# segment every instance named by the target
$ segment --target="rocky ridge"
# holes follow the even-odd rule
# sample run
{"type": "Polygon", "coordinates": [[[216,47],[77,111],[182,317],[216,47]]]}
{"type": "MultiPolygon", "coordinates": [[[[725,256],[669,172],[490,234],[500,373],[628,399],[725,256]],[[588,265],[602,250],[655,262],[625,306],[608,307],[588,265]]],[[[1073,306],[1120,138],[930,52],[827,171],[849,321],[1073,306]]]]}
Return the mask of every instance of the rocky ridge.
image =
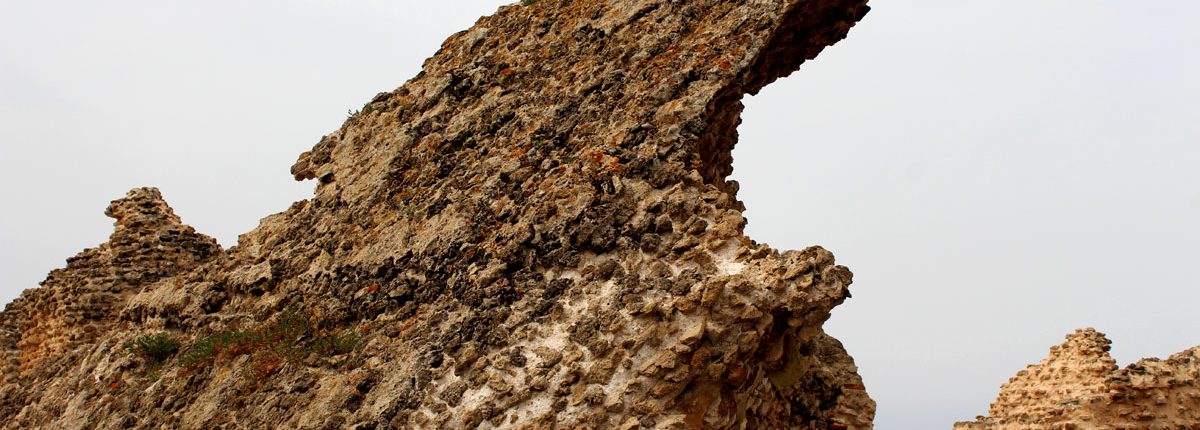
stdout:
{"type": "Polygon", "coordinates": [[[954,429],[1148,429],[1193,429],[1200,423],[1200,346],[1173,355],[1165,360],[1155,358],[1143,359],[1120,370],[1108,353],[1111,342],[1102,334],[1088,327],[1069,335],[1063,344],[1052,347],[1048,358],[1019,372],[1002,387],[996,402],[992,404],[988,416],[979,416],[975,421],[955,423],[954,429]]]}
{"type": "Polygon", "coordinates": [[[395,91],[380,94],[298,160],[291,170],[297,180],[316,179],[315,196],[267,218],[227,251],[180,223],[155,189],[138,189],[109,207],[117,227],[109,242],[82,253],[0,313],[0,426],[6,429],[173,428],[443,428],[870,429],[875,407],[843,346],[820,329],[832,309],[849,297],[850,272],[821,247],[781,252],[746,238],[736,182],[727,181],[743,95],[755,93],[843,37],[868,10],[864,0],[677,1],[671,0],[542,0],[507,6],[448,39],[417,76],[395,91]]]}

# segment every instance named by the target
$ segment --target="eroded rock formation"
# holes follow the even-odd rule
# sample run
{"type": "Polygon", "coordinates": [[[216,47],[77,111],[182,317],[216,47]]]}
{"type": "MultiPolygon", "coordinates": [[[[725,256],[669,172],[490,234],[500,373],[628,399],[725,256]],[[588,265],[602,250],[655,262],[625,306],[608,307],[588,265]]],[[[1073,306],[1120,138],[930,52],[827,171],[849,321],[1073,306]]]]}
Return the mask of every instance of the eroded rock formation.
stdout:
{"type": "Polygon", "coordinates": [[[1143,359],[1120,370],[1108,353],[1110,341],[1090,327],[1067,336],[1065,343],[1051,348],[1049,357],[1037,365],[1030,365],[1001,387],[1001,392],[986,417],[980,416],[973,422],[959,422],[953,428],[962,429],[1192,429],[1200,423],[1200,346],[1171,356],[1168,360],[1143,359]]]}
{"type": "Polygon", "coordinates": [[[0,386],[0,424],[6,428],[435,428],[870,429],[874,407],[848,354],[820,326],[848,295],[851,273],[822,248],[780,252],[746,238],[736,183],[727,180],[743,98],[789,72],[841,38],[868,11],[864,0],[677,1],[661,0],[545,0],[507,6],[448,39],[419,75],[394,92],[380,94],[292,166],[297,180],[317,179],[315,196],[267,219],[227,251],[182,226],[153,190],[135,190],[110,211],[119,219],[112,241],[86,253],[8,307],[3,315],[4,386],[0,386]]]}
{"type": "Polygon", "coordinates": [[[108,242],[67,259],[67,268],[52,271],[39,289],[28,290],[8,307],[11,311],[5,311],[3,339],[4,366],[3,382],[9,382],[38,368],[57,367],[63,360],[63,354],[87,346],[113,328],[117,314],[130,297],[143,288],[165,278],[189,271],[222,252],[215,240],[183,224],[163,200],[158,190],[151,187],[131,190],[126,197],[112,202],[104,214],[115,219],[115,229],[108,242]]]}

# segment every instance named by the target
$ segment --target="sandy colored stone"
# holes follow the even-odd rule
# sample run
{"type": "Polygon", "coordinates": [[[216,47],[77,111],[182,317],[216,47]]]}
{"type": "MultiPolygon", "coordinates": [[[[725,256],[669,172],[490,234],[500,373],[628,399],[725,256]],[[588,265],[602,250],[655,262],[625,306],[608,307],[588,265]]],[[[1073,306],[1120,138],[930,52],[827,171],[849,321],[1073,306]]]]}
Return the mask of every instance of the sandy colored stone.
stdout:
{"type": "Polygon", "coordinates": [[[820,329],[833,307],[848,299],[852,274],[821,247],[783,252],[745,238],[737,183],[727,180],[744,95],[756,92],[842,38],[867,11],[864,0],[677,1],[673,0],[544,0],[508,5],[447,40],[418,75],[394,91],[377,95],[342,126],[300,156],[290,172],[298,180],[315,180],[314,197],[270,216],[227,251],[178,222],[155,190],[136,190],[109,211],[119,220],[112,239],[51,274],[43,288],[26,292],[0,315],[0,351],[5,361],[0,396],[0,429],[136,428],[461,429],[518,428],[788,429],[869,428],[875,410],[847,353],[820,329]],[[185,340],[184,355],[195,340],[224,329],[278,325],[296,311],[320,333],[350,333],[359,340],[352,351],[316,358],[264,362],[259,354],[240,355],[186,371],[174,360],[155,370],[123,347],[140,335],[164,331],[185,340]]]}
{"type": "Polygon", "coordinates": [[[1111,342],[1102,334],[1089,327],[1068,335],[1064,343],[1051,348],[1049,357],[1035,365],[1030,365],[1004,384],[996,401],[991,406],[988,417],[980,416],[975,421],[955,423],[954,429],[1177,429],[1190,429],[1200,426],[1200,347],[1190,349],[1163,360],[1154,358],[1143,359],[1120,370],[1108,353],[1111,342]]]}

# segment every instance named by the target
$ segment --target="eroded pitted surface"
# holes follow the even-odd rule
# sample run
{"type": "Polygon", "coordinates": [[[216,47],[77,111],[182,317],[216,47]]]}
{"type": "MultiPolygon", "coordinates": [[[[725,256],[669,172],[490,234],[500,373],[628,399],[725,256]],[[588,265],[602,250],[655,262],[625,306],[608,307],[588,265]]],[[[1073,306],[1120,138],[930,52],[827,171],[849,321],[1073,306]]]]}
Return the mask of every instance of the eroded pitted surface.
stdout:
{"type": "Polygon", "coordinates": [[[112,336],[118,322],[118,314],[129,298],[147,286],[193,269],[216,258],[222,252],[215,240],[181,223],[156,188],[138,188],[110,204],[104,214],[115,219],[115,229],[108,242],[67,259],[67,268],[53,270],[39,288],[27,290],[15,301],[7,305],[0,323],[0,352],[3,356],[3,373],[0,377],[0,413],[10,417],[22,404],[24,395],[38,396],[41,390],[40,383],[72,372],[82,356],[102,339],[112,336]]]}
{"type": "Polygon", "coordinates": [[[1063,344],[1052,347],[1048,358],[1021,371],[1001,388],[1001,392],[986,417],[977,417],[976,421],[956,423],[955,429],[1192,429],[1200,425],[1200,346],[1177,354],[1165,360],[1153,358],[1145,359],[1118,370],[1116,363],[1108,354],[1111,342],[1102,334],[1088,327],[1068,336],[1063,344]]]}
{"type": "Polygon", "coordinates": [[[874,407],[842,346],[820,330],[831,309],[846,299],[852,274],[822,248],[780,252],[745,238],[736,182],[726,182],[743,95],[757,91],[838,40],[866,13],[865,0],[761,1],[545,1],[507,6],[448,39],[419,75],[394,92],[378,95],[342,127],[299,158],[291,173],[318,182],[314,198],[271,216],[215,261],[142,289],[118,313],[127,330],[109,331],[60,371],[36,369],[17,384],[43,383],[44,393],[12,406],[7,428],[117,426],[140,428],[585,428],[869,428],[874,407]],[[287,363],[268,379],[239,377],[239,361],[191,372],[168,368],[156,379],[146,377],[119,347],[137,335],[165,329],[191,339],[225,327],[271,320],[290,307],[304,309],[321,328],[354,330],[360,337],[354,369],[311,360],[287,363]]]}
{"type": "Polygon", "coordinates": [[[25,311],[15,328],[13,345],[21,351],[20,355],[9,356],[5,363],[5,380],[43,365],[43,361],[68,351],[81,344],[90,343],[110,329],[117,312],[128,298],[144,286],[191,269],[211,259],[222,251],[215,240],[183,224],[163,200],[158,190],[153,188],[140,188],[130,191],[126,197],[112,202],[104,214],[115,219],[115,230],[109,241],[96,248],[88,249],[68,259],[66,268],[52,271],[42,284],[43,288],[29,290],[12,305],[25,311]]]}

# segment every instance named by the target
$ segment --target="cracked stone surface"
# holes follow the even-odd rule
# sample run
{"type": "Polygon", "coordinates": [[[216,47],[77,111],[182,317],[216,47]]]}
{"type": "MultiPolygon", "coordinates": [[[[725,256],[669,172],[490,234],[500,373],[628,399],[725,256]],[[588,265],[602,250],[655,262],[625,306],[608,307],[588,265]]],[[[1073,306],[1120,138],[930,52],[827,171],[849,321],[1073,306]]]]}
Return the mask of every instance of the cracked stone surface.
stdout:
{"type": "Polygon", "coordinates": [[[757,92],[839,40],[868,12],[865,0],[670,1],[666,0],[542,0],[508,5],[448,39],[418,75],[393,92],[379,94],[343,125],[300,156],[290,172],[298,180],[315,180],[315,195],[265,219],[227,251],[182,224],[155,189],[136,189],[108,209],[117,222],[111,241],[82,253],[0,313],[0,352],[4,360],[0,391],[0,427],[7,429],[173,428],[530,429],[570,428],[671,429],[870,429],[875,407],[848,353],[821,329],[832,308],[848,298],[851,272],[820,247],[784,252],[746,238],[737,183],[727,180],[744,95],[757,92]],[[274,324],[296,309],[320,332],[342,330],[358,339],[351,352],[329,359],[272,345],[291,354],[262,373],[256,350],[195,369],[177,364],[213,332],[274,324]],[[180,353],[159,366],[125,349],[132,340],[163,332],[182,340],[180,353]]]}

